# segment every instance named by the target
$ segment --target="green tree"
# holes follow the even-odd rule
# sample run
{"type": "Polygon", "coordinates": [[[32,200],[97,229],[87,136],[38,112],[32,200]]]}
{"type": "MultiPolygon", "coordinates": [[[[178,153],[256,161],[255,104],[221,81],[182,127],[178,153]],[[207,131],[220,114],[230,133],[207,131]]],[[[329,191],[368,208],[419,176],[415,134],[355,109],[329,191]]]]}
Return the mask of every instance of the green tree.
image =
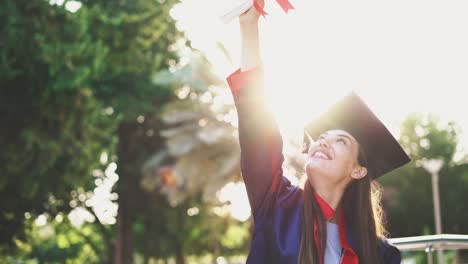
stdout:
{"type": "Polygon", "coordinates": [[[59,221],[55,219],[44,225],[34,225],[32,220],[26,221],[26,225],[30,225],[27,231],[30,238],[27,244],[19,244],[21,259],[33,259],[41,263],[102,263],[99,250],[105,250],[105,245],[101,244],[102,239],[97,229],[97,226],[93,224],[85,224],[79,227],[72,226],[66,217],[59,221]]]}
{"type": "Polygon", "coordinates": [[[52,217],[59,212],[66,213],[72,209],[69,204],[71,191],[81,187],[88,190],[93,186],[92,170],[99,168],[99,156],[104,152],[118,155],[118,172],[121,178],[118,186],[119,198],[116,263],[131,263],[133,249],[133,216],[147,209],[142,205],[149,199],[139,188],[139,169],[149,154],[163,147],[164,141],[158,135],[160,124],[157,117],[162,105],[173,97],[170,87],[153,83],[154,74],[161,70],[177,64],[177,47],[173,45],[183,35],[175,28],[175,22],[168,14],[175,1],[155,2],[147,0],[129,1],[80,1],[82,7],[74,13],[68,11],[65,5],[53,5],[46,1],[21,1],[6,0],[0,7],[0,16],[2,38],[0,42],[0,118],[2,125],[0,132],[0,174],[0,221],[1,243],[13,244],[13,237],[25,239],[24,232],[27,228],[23,223],[25,212],[34,216],[47,211],[52,217]]]}
{"type": "Polygon", "coordinates": [[[119,195],[119,209],[117,223],[115,263],[132,263],[134,243],[134,231],[135,220],[148,212],[148,201],[150,197],[142,191],[139,182],[141,177],[140,168],[149,155],[164,147],[164,140],[158,136],[161,125],[158,115],[163,104],[173,99],[172,87],[158,84],[153,81],[154,74],[160,71],[177,65],[176,42],[183,35],[177,31],[174,20],[170,17],[169,12],[172,7],[177,1],[173,0],[162,2],[155,2],[147,0],[128,1],[83,1],[83,5],[92,15],[91,19],[93,26],[90,30],[90,34],[95,42],[102,42],[106,47],[109,54],[106,58],[106,66],[100,78],[95,79],[92,85],[97,98],[107,106],[112,108],[115,114],[122,117],[117,129],[118,143],[117,147],[118,167],[117,172],[120,177],[117,188],[119,195]]]}
{"type": "Polygon", "coordinates": [[[91,87],[92,81],[103,73],[107,49],[102,43],[93,41],[88,34],[88,30],[91,25],[86,10],[74,15],[62,7],[52,6],[45,1],[3,1],[0,10],[0,18],[2,39],[0,43],[0,118],[1,122],[0,137],[1,150],[0,155],[0,244],[13,245],[13,237],[24,238],[24,213],[35,215],[48,211],[52,216],[60,212],[66,212],[71,209],[68,203],[71,190],[81,186],[86,188],[92,186],[91,171],[98,166],[100,152],[110,151],[117,140],[114,134],[119,118],[105,113],[105,105],[95,96],[91,87]]]}
{"type": "Polygon", "coordinates": [[[389,226],[389,231],[393,237],[412,236],[435,233],[431,176],[421,165],[421,159],[441,159],[445,162],[439,173],[440,177],[439,182],[442,220],[444,233],[468,233],[468,228],[465,224],[468,220],[468,205],[462,201],[468,200],[468,195],[466,191],[468,187],[468,167],[466,157],[456,153],[461,151],[459,147],[459,129],[454,122],[442,122],[435,115],[427,114],[414,114],[407,117],[402,124],[400,140],[401,143],[412,159],[411,163],[382,178],[381,183],[385,189],[384,198],[389,226]]]}
{"type": "Polygon", "coordinates": [[[150,244],[154,248],[143,253],[146,260],[149,256],[156,258],[176,257],[177,263],[184,263],[186,255],[200,256],[204,254],[211,254],[215,258],[222,253],[231,254],[246,244],[243,237],[239,237],[239,243],[222,242],[223,235],[228,233],[232,234],[235,226],[242,230],[241,226],[245,226],[228,217],[221,217],[213,213],[213,209],[220,204],[215,195],[228,181],[239,179],[239,150],[232,118],[236,108],[220,98],[229,96],[229,90],[220,79],[210,73],[210,66],[201,53],[193,51],[184,54],[184,61],[188,61],[187,65],[182,65],[175,71],[165,70],[156,76],[157,83],[172,85],[178,98],[165,105],[162,117],[164,128],[161,132],[166,141],[167,149],[160,150],[146,161],[142,169],[143,178],[140,183],[147,193],[152,194],[151,207],[148,211],[153,213],[141,217],[141,236],[138,240],[147,250],[150,244]],[[154,227],[154,232],[147,233],[149,227],[154,227]]]}

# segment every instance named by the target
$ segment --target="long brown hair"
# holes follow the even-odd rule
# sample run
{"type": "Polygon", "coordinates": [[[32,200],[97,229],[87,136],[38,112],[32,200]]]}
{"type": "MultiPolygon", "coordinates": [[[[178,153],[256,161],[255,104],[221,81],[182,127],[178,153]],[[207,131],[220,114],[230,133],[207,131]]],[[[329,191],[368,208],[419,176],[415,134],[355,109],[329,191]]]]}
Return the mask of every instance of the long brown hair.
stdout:
{"type": "MultiPolygon", "coordinates": [[[[352,180],[345,190],[340,203],[343,210],[347,231],[350,231],[355,245],[356,245],[355,251],[359,258],[359,264],[378,264],[382,262],[379,252],[378,243],[379,238],[385,237],[385,231],[383,224],[382,209],[380,204],[381,196],[380,188],[372,179],[372,169],[367,166],[366,155],[360,146],[359,149],[358,161],[360,165],[367,168],[368,172],[364,178],[357,180],[352,180]]],[[[323,263],[323,259],[326,245],[326,225],[324,217],[314,196],[314,191],[312,186],[307,179],[303,191],[304,199],[302,219],[301,245],[298,260],[298,264],[316,264],[323,263]],[[320,252],[317,252],[317,246],[314,237],[314,224],[316,220],[320,252]]]]}

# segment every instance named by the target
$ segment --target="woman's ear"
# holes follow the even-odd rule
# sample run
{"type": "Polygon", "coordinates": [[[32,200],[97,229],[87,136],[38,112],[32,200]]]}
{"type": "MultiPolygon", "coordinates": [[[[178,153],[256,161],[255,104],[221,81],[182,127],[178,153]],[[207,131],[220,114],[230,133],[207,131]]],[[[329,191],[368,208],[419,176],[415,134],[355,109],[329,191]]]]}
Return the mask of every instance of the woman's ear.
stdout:
{"type": "Polygon", "coordinates": [[[364,167],[358,166],[352,171],[351,176],[352,178],[357,180],[360,179],[364,178],[367,174],[367,169],[364,167]]]}

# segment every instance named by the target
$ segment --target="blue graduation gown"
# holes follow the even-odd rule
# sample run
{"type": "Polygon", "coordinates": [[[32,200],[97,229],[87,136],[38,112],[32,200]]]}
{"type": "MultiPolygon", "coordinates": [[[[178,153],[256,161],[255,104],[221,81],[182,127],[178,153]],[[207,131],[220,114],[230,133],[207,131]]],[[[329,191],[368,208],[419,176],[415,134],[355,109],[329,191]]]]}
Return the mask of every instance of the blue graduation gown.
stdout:
{"type": "MultiPolygon", "coordinates": [[[[255,225],[254,231],[247,263],[256,264],[296,264],[299,254],[301,235],[301,219],[303,199],[303,190],[297,186],[292,185],[288,179],[283,176],[282,164],[284,159],[282,152],[283,142],[275,121],[271,113],[264,104],[263,93],[263,70],[260,66],[251,70],[242,72],[239,69],[226,78],[232,92],[238,114],[239,130],[239,140],[241,151],[241,171],[246,187],[255,225]]],[[[382,240],[381,253],[385,263],[392,264],[400,263],[400,252],[396,248],[382,240]]],[[[348,232],[347,237],[348,244],[355,250],[352,239],[348,232]]]]}

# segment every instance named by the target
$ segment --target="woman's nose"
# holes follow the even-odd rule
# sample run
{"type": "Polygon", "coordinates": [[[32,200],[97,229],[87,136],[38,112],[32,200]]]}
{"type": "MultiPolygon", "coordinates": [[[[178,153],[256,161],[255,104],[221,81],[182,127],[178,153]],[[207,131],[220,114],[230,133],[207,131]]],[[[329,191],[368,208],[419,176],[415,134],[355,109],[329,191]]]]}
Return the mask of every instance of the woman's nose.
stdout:
{"type": "Polygon", "coordinates": [[[329,144],[328,144],[327,140],[322,138],[323,139],[318,140],[319,146],[327,148],[329,148],[329,144]]]}

